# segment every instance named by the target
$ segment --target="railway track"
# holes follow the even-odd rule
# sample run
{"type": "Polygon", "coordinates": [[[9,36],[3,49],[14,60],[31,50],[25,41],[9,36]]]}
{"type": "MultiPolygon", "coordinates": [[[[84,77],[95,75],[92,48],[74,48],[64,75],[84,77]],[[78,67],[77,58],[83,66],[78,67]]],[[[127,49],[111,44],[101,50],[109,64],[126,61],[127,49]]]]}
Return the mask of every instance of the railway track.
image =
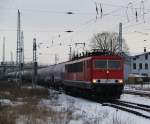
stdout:
{"type": "Polygon", "coordinates": [[[145,105],[131,102],[124,101],[118,100],[113,100],[111,101],[102,103],[103,106],[108,106],[122,110],[136,115],[139,116],[149,119],[150,119],[150,107],[149,105],[145,105]]]}
{"type": "Polygon", "coordinates": [[[120,110],[134,114],[138,116],[145,117],[143,118],[150,119],[150,105],[146,105],[138,103],[131,102],[120,100],[112,100],[100,99],[96,99],[92,97],[92,98],[90,97],[86,98],[88,97],[84,98],[86,97],[81,97],[83,98],[97,102],[103,105],[104,106],[109,106],[120,110]]]}
{"type": "Polygon", "coordinates": [[[138,90],[140,91],[136,90],[138,91],[130,90],[124,90],[123,93],[128,94],[138,95],[141,96],[146,97],[150,97],[150,92],[142,91],[138,90]]]}
{"type": "Polygon", "coordinates": [[[138,103],[131,102],[120,100],[112,100],[100,99],[96,99],[92,97],[81,97],[83,98],[97,102],[103,105],[104,106],[109,106],[120,110],[134,114],[138,116],[145,117],[143,118],[150,119],[150,105],[146,105],[138,103]]]}

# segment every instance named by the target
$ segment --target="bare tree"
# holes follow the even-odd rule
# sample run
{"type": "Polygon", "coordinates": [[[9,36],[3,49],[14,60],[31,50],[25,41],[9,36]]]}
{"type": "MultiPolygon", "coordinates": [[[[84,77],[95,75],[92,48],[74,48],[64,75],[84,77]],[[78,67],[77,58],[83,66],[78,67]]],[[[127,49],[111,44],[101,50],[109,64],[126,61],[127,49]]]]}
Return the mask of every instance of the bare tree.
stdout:
{"type": "MultiPolygon", "coordinates": [[[[98,49],[105,50],[113,52],[119,52],[119,46],[118,37],[119,35],[117,33],[113,32],[101,32],[103,33],[98,33],[93,36],[91,42],[91,48],[94,49],[98,49]]],[[[126,43],[125,42],[124,38],[122,41],[122,52],[126,53],[127,54],[129,53],[129,49],[126,43]]]]}

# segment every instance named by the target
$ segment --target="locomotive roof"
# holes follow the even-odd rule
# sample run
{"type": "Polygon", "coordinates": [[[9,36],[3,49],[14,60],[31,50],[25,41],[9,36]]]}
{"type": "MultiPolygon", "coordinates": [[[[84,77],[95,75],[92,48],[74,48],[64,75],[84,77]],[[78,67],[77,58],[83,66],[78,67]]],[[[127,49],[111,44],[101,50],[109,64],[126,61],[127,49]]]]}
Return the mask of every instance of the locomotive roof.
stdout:
{"type": "Polygon", "coordinates": [[[90,57],[97,56],[116,56],[120,57],[118,56],[122,57],[120,53],[116,53],[108,51],[92,51],[94,52],[90,52],[85,54],[83,53],[79,55],[74,56],[71,60],[72,61],[73,60],[77,60],[78,59],[90,57]]]}
{"type": "MultiPolygon", "coordinates": [[[[84,53],[84,52],[81,54],[74,56],[71,60],[63,62],[56,64],[54,65],[62,64],[66,64],[67,63],[81,61],[90,59],[94,57],[117,57],[122,58],[122,55],[120,53],[116,53],[108,51],[101,51],[97,50],[99,51],[95,50],[92,52],[88,52],[84,53]]],[[[55,66],[53,65],[52,65],[50,66],[55,66]]]]}
{"type": "Polygon", "coordinates": [[[92,52],[90,53],[86,54],[88,53],[78,56],[76,56],[69,61],[65,62],[66,63],[73,63],[71,62],[75,63],[73,62],[79,62],[84,60],[88,60],[92,58],[105,57],[109,58],[110,56],[110,58],[113,57],[118,58],[122,58],[122,57],[119,53],[107,52],[92,52]]]}

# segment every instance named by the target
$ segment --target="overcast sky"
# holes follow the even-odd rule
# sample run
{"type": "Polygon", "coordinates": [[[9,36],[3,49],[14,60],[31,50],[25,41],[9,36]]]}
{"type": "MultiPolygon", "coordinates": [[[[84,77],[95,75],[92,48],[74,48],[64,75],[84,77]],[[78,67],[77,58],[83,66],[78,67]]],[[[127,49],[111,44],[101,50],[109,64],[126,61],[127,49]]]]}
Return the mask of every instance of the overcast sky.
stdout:
{"type": "MultiPolygon", "coordinates": [[[[0,60],[1,62],[3,37],[6,36],[6,60],[10,60],[10,52],[12,51],[14,55],[14,59],[15,61],[16,48],[17,10],[20,9],[21,15],[21,27],[24,32],[25,56],[25,61],[32,61],[32,44],[33,38],[37,38],[38,44],[43,43],[38,49],[38,61],[43,63],[54,64],[54,55],[57,54],[59,58],[59,62],[64,61],[68,59],[69,49],[69,45],[74,45],[75,42],[86,42],[86,46],[88,49],[88,45],[93,34],[104,31],[111,31],[118,32],[118,28],[119,22],[123,22],[123,36],[127,43],[130,49],[130,54],[135,54],[143,52],[143,48],[146,46],[148,51],[150,51],[150,23],[149,25],[150,17],[150,1],[146,0],[143,2],[140,0],[0,0],[0,60]],[[101,19],[100,6],[99,9],[99,14],[96,20],[95,1],[99,7],[100,3],[101,4],[103,12],[101,19]],[[74,14],[69,16],[66,12],[73,12],[74,14]],[[66,33],[67,30],[71,30],[75,32],[72,33],[66,33]],[[136,9],[137,11],[137,21],[136,18],[136,9]]],[[[82,46],[80,46],[79,51],[82,50],[82,46]]]]}

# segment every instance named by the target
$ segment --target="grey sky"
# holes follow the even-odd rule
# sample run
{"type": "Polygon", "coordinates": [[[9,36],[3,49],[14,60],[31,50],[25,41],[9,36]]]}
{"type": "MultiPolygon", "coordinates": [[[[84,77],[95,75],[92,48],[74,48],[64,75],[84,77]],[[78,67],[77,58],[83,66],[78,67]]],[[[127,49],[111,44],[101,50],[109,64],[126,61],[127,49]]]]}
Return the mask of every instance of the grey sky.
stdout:
{"type": "Polygon", "coordinates": [[[126,40],[132,54],[137,53],[143,52],[143,48],[145,45],[149,51],[150,49],[150,40],[149,36],[150,30],[149,22],[150,18],[150,12],[149,8],[150,4],[150,1],[146,0],[144,2],[144,10],[145,14],[144,16],[146,23],[144,23],[142,12],[142,7],[141,0],[4,0],[0,0],[0,48],[0,59],[1,61],[2,49],[2,37],[5,36],[6,38],[6,59],[10,61],[10,51],[13,51],[15,58],[16,44],[16,36],[17,14],[17,9],[20,9],[21,13],[22,30],[24,31],[25,53],[25,61],[32,61],[32,41],[35,36],[37,39],[38,43],[44,43],[38,50],[38,56],[40,62],[49,63],[54,63],[54,55],[57,53],[60,59],[59,61],[63,61],[68,59],[69,48],[68,45],[77,42],[86,42],[88,45],[90,39],[94,33],[105,31],[113,31],[118,32],[118,26],[119,22],[123,22],[123,36],[126,40]],[[102,4],[103,14],[102,19],[98,18],[96,21],[96,16],[95,5],[93,1],[96,1],[102,4]],[[138,22],[136,22],[135,11],[137,7],[138,17],[138,22]],[[76,13],[74,15],[70,15],[64,14],[69,11],[76,13]],[[65,30],[73,30],[75,33],[66,33],[65,30]],[[127,10],[127,6],[131,1],[132,3],[129,8],[135,8],[127,10]],[[52,46],[52,39],[55,42],[52,46]],[[48,46],[50,48],[45,48],[48,46]],[[61,46],[59,45],[61,42],[61,46]]]}

